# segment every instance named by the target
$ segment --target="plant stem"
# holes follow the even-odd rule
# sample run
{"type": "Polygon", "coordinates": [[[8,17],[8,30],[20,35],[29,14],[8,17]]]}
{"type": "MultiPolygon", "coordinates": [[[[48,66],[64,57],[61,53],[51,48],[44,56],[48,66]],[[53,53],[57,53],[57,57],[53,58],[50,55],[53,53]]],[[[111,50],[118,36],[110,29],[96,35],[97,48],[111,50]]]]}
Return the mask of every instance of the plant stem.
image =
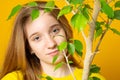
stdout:
{"type": "Polygon", "coordinates": [[[73,80],[77,80],[76,79],[73,73],[69,63],[68,58],[66,55],[64,50],[63,49],[63,54],[65,58],[67,65],[68,68],[73,78],[73,80]]]}
{"type": "Polygon", "coordinates": [[[92,47],[93,43],[94,35],[95,27],[95,23],[97,19],[100,9],[100,1],[98,0],[94,0],[94,6],[93,10],[92,19],[89,25],[90,27],[90,29],[87,40],[86,41],[86,53],[84,61],[84,66],[83,71],[82,80],[88,80],[89,73],[90,69],[90,66],[92,62],[95,55],[93,51],[92,53],[92,49],[93,45],[92,47]]]}

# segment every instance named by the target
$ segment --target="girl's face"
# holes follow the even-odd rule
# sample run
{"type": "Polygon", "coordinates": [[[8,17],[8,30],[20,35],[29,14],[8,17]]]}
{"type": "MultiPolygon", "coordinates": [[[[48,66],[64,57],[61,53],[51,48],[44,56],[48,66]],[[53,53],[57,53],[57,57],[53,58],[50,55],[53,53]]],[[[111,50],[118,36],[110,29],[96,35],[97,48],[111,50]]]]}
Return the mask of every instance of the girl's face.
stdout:
{"type": "Polygon", "coordinates": [[[47,63],[50,63],[51,65],[54,56],[57,55],[58,55],[58,57],[56,63],[57,63],[64,60],[64,58],[63,54],[58,51],[57,47],[61,42],[66,41],[66,35],[62,27],[58,21],[51,15],[48,13],[44,13],[44,11],[40,11],[40,16],[36,19],[35,20],[30,22],[31,21],[27,22],[27,23],[25,27],[26,32],[29,44],[31,48],[31,52],[34,52],[36,56],[40,59],[40,61],[47,63]],[[58,36],[61,35],[65,37],[58,36]]]}

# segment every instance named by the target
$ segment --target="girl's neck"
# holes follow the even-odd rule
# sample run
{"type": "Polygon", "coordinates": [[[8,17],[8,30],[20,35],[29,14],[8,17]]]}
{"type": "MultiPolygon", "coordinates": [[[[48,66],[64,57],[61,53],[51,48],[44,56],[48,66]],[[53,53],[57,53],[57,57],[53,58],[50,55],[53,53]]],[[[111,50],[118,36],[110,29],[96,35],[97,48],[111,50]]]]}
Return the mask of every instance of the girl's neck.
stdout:
{"type": "MultiPolygon", "coordinates": [[[[56,65],[52,64],[49,64],[41,61],[40,63],[41,63],[42,72],[50,76],[56,77],[60,78],[58,77],[63,77],[69,75],[70,73],[70,72],[66,64],[63,64],[61,67],[54,71],[56,65]]],[[[73,70],[73,69],[72,68],[72,70],[73,70]]]]}

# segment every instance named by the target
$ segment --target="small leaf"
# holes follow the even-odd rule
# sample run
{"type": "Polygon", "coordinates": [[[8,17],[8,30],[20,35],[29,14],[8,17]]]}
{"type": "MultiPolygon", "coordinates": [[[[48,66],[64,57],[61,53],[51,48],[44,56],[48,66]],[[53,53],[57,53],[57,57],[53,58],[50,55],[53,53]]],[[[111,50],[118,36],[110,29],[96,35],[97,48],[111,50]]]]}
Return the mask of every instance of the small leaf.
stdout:
{"type": "Polygon", "coordinates": [[[81,3],[85,0],[66,0],[71,4],[75,4],[73,5],[81,4],[83,4],[81,3]]]}
{"type": "Polygon", "coordinates": [[[92,77],[88,77],[88,80],[93,80],[93,78],[92,77]]]}
{"type": "Polygon", "coordinates": [[[73,55],[75,51],[75,48],[74,44],[70,43],[68,43],[68,52],[73,55]]]}
{"type": "Polygon", "coordinates": [[[53,62],[54,64],[57,59],[58,57],[56,54],[53,58],[52,64],[53,62]]]}
{"type": "Polygon", "coordinates": [[[31,2],[27,4],[29,5],[28,6],[32,7],[37,6],[38,6],[36,2],[31,2]]]}
{"type": "Polygon", "coordinates": [[[99,78],[95,77],[89,77],[88,80],[101,80],[99,78]]]}
{"type": "Polygon", "coordinates": [[[95,38],[95,39],[101,35],[103,31],[101,25],[104,23],[100,22],[102,23],[98,22],[96,22],[96,29],[95,27],[96,31],[94,36],[95,38]]]}
{"type": "Polygon", "coordinates": [[[54,70],[54,71],[61,67],[63,64],[63,62],[58,63],[55,67],[54,70]]]}
{"type": "Polygon", "coordinates": [[[53,80],[50,76],[46,76],[46,79],[49,80],[53,80]]]}
{"type": "Polygon", "coordinates": [[[95,65],[91,65],[90,68],[90,73],[99,73],[100,69],[100,67],[99,67],[94,64],[95,65]]]}
{"type": "Polygon", "coordinates": [[[11,12],[7,20],[8,20],[18,12],[22,7],[21,5],[18,5],[14,7],[11,12]]]}
{"type": "Polygon", "coordinates": [[[58,50],[61,51],[67,48],[67,42],[63,42],[58,46],[58,50]]]}
{"type": "Polygon", "coordinates": [[[68,61],[69,64],[72,64],[74,62],[72,61],[68,61]]]}
{"type": "Polygon", "coordinates": [[[115,34],[120,35],[120,31],[116,30],[118,29],[111,28],[111,29],[115,34]]]}
{"type": "Polygon", "coordinates": [[[93,80],[101,80],[101,79],[97,77],[93,77],[92,76],[93,80]]]}
{"type": "Polygon", "coordinates": [[[82,56],[82,51],[83,47],[82,43],[78,40],[74,40],[74,43],[75,49],[80,56],[82,56]]]}
{"type": "Polygon", "coordinates": [[[84,7],[82,13],[83,11],[83,14],[86,18],[87,19],[89,20],[89,15],[88,8],[86,6],[84,7]]]}
{"type": "Polygon", "coordinates": [[[120,20],[120,10],[115,10],[114,13],[114,19],[120,20]]]}
{"type": "Polygon", "coordinates": [[[73,26],[79,30],[77,31],[80,31],[84,29],[87,24],[88,20],[86,18],[83,14],[78,14],[78,13],[74,15],[73,15],[71,19],[71,22],[72,26],[73,26]]]}
{"type": "Polygon", "coordinates": [[[70,13],[72,10],[72,6],[70,5],[66,6],[64,6],[60,11],[57,18],[58,18],[63,15],[70,13]]]}
{"type": "Polygon", "coordinates": [[[45,6],[45,12],[49,12],[53,10],[55,6],[55,5],[54,1],[48,1],[45,6]]]}
{"type": "Polygon", "coordinates": [[[103,31],[101,27],[99,30],[96,30],[95,37],[95,39],[101,35],[103,31]]]}
{"type": "Polygon", "coordinates": [[[37,19],[35,18],[39,17],[40,11],[37,9],[33,9],[31,14],[32,20],[37,19]]]}
{"type": "Polygon", "coordinates": [[[83,47],[82,43],[80,43],[82,42],[78,40],[74,40],[75,49],[77,49],[78,51],[78,49],[82,51],[83,47]]]}
{"type": "Polygon", "coordinates": [[[40,75],[37,76],[40,78],[44,78],[44,76],[40,75]]]}
{"type": "Polygon", "coordinates": [[[101,8],[104,13],[110,18],[113,18],[114,16],[114,12],[112,8],[107,4],[105,0],[101,0],[101,8]]]}
{"type": "Polygon", "coordinates": [[[120,1],[118,1],[115,3],[115,7],[116,7],[120,8],[120,1]]]}

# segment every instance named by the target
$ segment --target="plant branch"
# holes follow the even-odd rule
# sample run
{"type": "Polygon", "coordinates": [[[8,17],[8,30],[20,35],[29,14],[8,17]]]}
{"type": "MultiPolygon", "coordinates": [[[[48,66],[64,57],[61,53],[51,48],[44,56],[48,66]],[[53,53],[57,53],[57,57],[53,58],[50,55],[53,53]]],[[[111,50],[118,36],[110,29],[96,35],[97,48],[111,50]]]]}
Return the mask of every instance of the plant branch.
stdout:
{"type": "Polygon", "coordinates": [[[64,50],[63,49],[63,54],[65,58],[67,65],[68,68],[74,80],[76,80],[76,79],[73,73],[69,63],[68,58],[66,55],[64,50]]]}
{"type": "Polygon", "coordinates": [[[100,1],[98,0],[94,0],[94,5],[92,17],[93,18],[90,22],[89,24],[90,28],[90,29],[86,43],[86,53],[84,61],[84,67],[83,71],[82,80],[88,80],[89,73],[90,69],[90,66],[93,60],[94,56],[92,52],[92,47],[94,36],[95,27],[95,23],[97,19],[100,9],[100,1]]]}
{"type": "MultiPolygon", "coordinates": [[[[98,50],[101,43],[105,35],[108,30],[109,29],[105,29],[102,35],[101,36],[99,41],[94,52],[95,54],[100,50],[98,50]]],[[[111,19],[108,23],[109,26],[112,22],[112,21],[111,19]]]]}

